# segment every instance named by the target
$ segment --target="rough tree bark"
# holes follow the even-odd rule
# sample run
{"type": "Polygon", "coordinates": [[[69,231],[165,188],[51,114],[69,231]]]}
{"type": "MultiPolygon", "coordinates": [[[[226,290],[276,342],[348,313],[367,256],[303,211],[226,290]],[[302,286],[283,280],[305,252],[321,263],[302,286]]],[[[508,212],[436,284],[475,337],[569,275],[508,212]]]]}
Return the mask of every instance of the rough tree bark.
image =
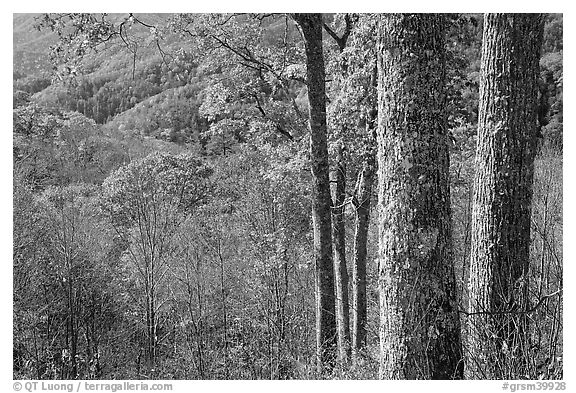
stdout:
{"type": "Polygon", "coordinates": [[[331,223],[331,202],[329,176],[329,167],[327,143],[326,101],[325,92],[325,67],[323,55],[322,36],[323,23],[321,14],[294,14],[293,17],[301,29],[304,37],[307,71],[307,79],[309,109],[310,147],[313,183],[312,192],[312,210],[314,241],[314,250],[316,281],[316,329],[318,368],[320,372],[329,371],[334,367],[336,355],[336,330],[334,276],[332,252],[331,223]]]}
{"type": "Polygon", "coordinates": [[[466,318],[465,355],[465,377],[471,379],[512,378],[510,364],[513,360],[512,352],[520,352],[527,341],[525,334],[526,315],[517,312],[527,307],[527,275],[529,260],[531,206],[535,151],[538,131],[537,122],[537,106],[539,63],[544,17],[539,14],[486,14],[484,21],[484,28],[481,67],[479,116],[472,218],[472,242],[468,288],[468,314],[466,318]]]}
{"type": "Polygon", "coordinates": [[[445,379],[460,378],[462,373],[460,329],[457,311],[455,280],[451,247],[451,225],[445,84],[445,22],[443,14],[391,14],[382,17],[379,30],[378,67],[379,80],[378,109],[378,160],[380,335],[381,356],[379,377],[383,379],[445,379]]]}

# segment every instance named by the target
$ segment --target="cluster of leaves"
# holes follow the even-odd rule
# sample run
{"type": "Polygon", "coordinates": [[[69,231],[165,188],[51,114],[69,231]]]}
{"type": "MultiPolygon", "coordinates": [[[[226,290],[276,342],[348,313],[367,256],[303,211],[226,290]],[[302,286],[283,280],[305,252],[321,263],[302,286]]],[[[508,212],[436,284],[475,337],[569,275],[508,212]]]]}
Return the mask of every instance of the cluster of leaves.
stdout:
{"type": "Polygon", "coordinates": [[[377,19],[374,15],[361,14],[353,16],[354,24],[350,26],[351,18],[346,23],[345,14],[337,14],[334,19],[332,31],[337,35],[346,36],[346,42],[343,48],[332,45],[328,47],[332,49],[328,54],[328,69],[334,77],[328,87],[328,91],[331,98],[328,108],[329,144],[330,153],[334,155],[335,147],[343,144],[346,148],[347,159],[352,174],[356,173],[360,168],[364,160],[364,155],[368,147],[374,144],[377,109],[377,99],[376,80],[377,76],[376,57],[377,19]],[[350,29],[348,34],[346,29],[350,29]]]}
{"type": "Polygon", "coordinates": [[[135,226],[144,214],[157,215],[159,220],[164,219],[162,208],[186,211],[205,200],[210,190],[210,185],[205,179],[211,175],[211,168],[189,154],[174,156],[167,154],[156,153],[122,167],[110,175],[103,183],[103,208],[117,226],[135,226]]]}
{"type": "Polygon", "coordinates": [[[36,104],[24,102],[21,106],[14,109],[13,154],[15,169],[24,179],[36,189],[42,189],[49,185],[64,185],[79,181],[96,183],[101,182],[110,169],[115,168],[127,159],[121,148],[109,138],[103,135],[93,120],[87,118],[75,112],[63,112],[59,110],[52,110],[36,104]]]}

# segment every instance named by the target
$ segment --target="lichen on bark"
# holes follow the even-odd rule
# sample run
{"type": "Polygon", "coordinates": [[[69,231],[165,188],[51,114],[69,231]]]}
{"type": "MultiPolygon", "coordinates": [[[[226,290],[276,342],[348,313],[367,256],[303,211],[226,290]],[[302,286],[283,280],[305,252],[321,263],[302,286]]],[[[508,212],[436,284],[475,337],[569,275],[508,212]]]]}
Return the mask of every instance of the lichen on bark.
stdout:
{"type": "Polygon", "coordinates": [[[452,255],[449,177],[449,165],[445,103],[445,51],[444,44],[445,22],[443,15],[406,14],[389,14],[382,17],[380,26],[378,58],[379,89],[378,168],[380,326],[381,355],[380,377],[384,379],[458,379],[462,374],[460,328],[455,299],[456,294],[452,255]]]}

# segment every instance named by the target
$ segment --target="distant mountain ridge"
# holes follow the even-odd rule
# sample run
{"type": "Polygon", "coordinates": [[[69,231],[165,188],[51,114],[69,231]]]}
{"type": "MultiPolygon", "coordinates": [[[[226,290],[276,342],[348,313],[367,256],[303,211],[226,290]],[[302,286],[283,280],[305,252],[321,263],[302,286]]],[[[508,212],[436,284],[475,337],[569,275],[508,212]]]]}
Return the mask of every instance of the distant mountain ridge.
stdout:
{"type": "Polygon", "coordinates": [[[25,14],[13,14],[13,65],[14,71],[24,75],[33,75],[48,74],[51,69],[49,50],[50,46],[56,43],[57,39],[56,35],[47,30],[40,31],[35,28],[36,18],[41,14],[33,13],[25,14]]]}

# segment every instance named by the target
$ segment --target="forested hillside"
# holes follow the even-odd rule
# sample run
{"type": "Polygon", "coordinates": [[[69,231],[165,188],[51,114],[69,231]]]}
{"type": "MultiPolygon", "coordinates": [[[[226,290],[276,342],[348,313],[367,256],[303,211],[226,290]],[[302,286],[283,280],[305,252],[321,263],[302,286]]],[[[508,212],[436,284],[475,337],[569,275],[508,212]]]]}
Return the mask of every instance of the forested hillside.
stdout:
{"type": "Polygon", "coordinates": [[[13,338],[14,379],[563,379],[563,257],[562,253],[563,47],[562,14],[494,14],[14,14],[13,91],[13,338]]]}

